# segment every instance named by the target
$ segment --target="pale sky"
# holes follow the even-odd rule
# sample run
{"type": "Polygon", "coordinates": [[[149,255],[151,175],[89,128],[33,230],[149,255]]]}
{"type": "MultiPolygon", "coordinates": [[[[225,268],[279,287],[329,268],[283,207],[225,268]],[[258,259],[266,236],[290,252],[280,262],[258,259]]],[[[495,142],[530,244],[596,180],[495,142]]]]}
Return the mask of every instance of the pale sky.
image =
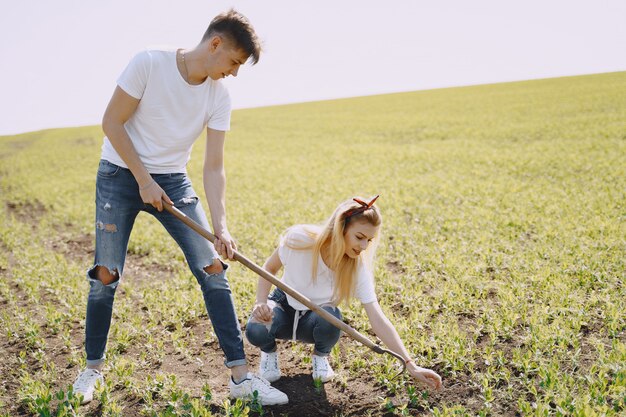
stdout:
{"type": "Polygon", "coordinates": [[[147,47],[159,46],[191,48],[196,45],[214,15],[233,6],[250,19],[266,48],[257,66],[241,67],[238,78],[226,80],[235,109],[287,103],[466,85],[626,70],[626,0],[531,0],[517,1],[457,0],[423,1],[318,0],[309,2],[290,0],[195,1],[153,0],[1,0],[0,14],[0,135],[50,128],[99,124],[118,76],[135,53],[147,47]]]}

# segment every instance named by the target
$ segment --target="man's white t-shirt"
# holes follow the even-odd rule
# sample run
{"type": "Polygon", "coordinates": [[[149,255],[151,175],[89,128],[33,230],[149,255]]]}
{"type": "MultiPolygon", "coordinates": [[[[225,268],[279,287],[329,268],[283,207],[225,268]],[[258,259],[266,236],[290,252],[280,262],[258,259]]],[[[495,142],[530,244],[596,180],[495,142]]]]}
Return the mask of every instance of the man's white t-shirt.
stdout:
{"type": "MultiPolygon", "coordinates": [[[[284,267],[282,281],[311,300],[314,304],[321,305],[332,303],[335,273],[327,267],[320,256],[318,257],[317,280],[313,284],[312,275],[313,249],[294,249],[312,244],[314,239],[310,237],[305,228],[313,231],[313,226],[296,225],[290,228],[281,240],[278,249],[278,255],[284,267]]],[[[357,277],[353,294],[363,305],[377,300],[374,287],[373,276],[361,260],[357,270],[357,277]]],[[[308,310],[308,308],[287,294],[287,299],[290,306],[297,310],[308,310]]]]}
{"type": "MultiPolygon", "coordinates": [[[[177,67],[175,50],[146,50],[137,54],[130,62],[117,81],[118,86],[128,94],[140,101],[135,112],[126,123],[125,127],[141,161],[149,172],[154,174],[173,173],[185,173],[193,144],[207,126],[213,130],[227,131],[230,127],[231,102],[227,89],[218,81],[212,80],[209,76],[201,85],[190,85],[184,80],[177,67]]],[[[123,167],[127,167],[106,136],[102,148],[102,159],[123,167]]]]}

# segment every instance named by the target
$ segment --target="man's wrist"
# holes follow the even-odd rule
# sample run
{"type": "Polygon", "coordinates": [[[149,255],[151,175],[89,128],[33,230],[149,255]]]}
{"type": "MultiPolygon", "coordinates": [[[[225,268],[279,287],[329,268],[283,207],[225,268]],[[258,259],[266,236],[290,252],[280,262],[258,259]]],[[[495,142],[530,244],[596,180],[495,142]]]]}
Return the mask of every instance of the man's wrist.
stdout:
{"type": "Polygon", "coordinates": [[[218,227],[214,228],[214,231],[216,235],[221,236],[228,233],[228,230],[226,226],[220,226],[222,227],[218,227]]]}

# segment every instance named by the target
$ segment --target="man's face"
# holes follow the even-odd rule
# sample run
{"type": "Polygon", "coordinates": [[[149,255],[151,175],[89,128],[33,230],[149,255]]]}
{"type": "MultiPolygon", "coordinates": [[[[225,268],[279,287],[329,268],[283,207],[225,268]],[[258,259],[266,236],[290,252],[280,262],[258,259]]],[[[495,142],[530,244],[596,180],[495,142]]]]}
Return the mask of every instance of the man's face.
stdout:
{"type": "Polygon", "coordinates": [[[241,49],[236,47],[231,42],[226,41],[219,37],[215,38],[211,41],[210,48],[210,52],[212,60],[209,70],[209,77],[214,80],[218,80],[231,75],[236,77],[240,66],[244,64],[248,59],[248,55],[241,49]]]}

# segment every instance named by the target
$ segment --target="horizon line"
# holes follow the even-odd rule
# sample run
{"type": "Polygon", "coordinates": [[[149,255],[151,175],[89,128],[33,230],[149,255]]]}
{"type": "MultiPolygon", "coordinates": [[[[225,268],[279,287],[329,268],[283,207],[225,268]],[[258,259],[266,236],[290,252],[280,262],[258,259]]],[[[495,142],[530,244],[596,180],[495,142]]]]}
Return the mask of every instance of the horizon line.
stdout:
{"type": "MultiPolygon", "coordinates": [[[[498,85],[557,79],[601,75],[616,74],[626,72],[626,68],[621,70],[609,71],[605,72],[572,74],[549,77],[542,77],[522,79],[503,80],[485,83],[473,83],[454,85],[445,85],[413,90],[400,90],[374,93],[354,96],[330,97],[299,101],[273,103],[264,105],[241,107],[233,107],[232,111],[256,109],[315,103],[330,101],[345,100],[390,95],[434,91],[450,89],[458,89],[471,87],[488,86],[498,85]]],[[[78,128],[92,127],[99,126],[99,123],[86,124],[66,126],[55,126],[38,129],[30,131],[21,131],[13,133],[0,133],[0,139],[7,137],[25,135],[40,132],[59,129],[78,128]]]]}

